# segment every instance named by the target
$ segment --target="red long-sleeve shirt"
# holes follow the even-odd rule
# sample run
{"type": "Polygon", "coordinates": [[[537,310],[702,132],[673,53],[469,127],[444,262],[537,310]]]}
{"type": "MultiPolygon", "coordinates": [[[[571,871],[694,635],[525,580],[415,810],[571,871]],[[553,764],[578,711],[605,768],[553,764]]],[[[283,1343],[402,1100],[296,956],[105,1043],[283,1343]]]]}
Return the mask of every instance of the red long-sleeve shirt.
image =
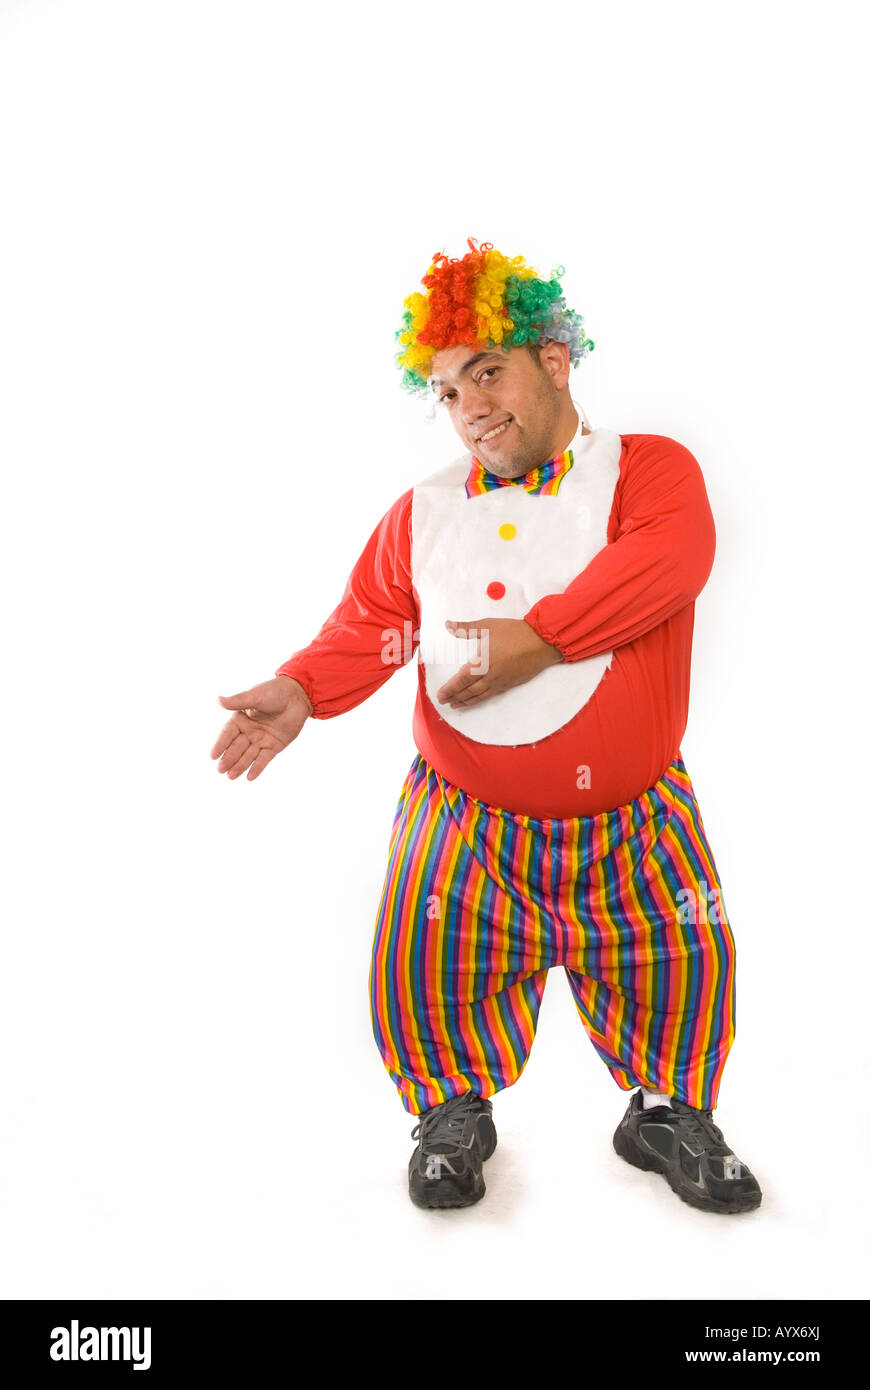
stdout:
{"type": "MultiPolygon", "coordinates": [[[[629,802],[655,783],[678,753],[687,720],[695,600],[711,572],[715,548],[715,528],[700,467],[688,448],[663,435],[623,434],[618,476],[607,528],[607,543],[563,592],[545,596],[529,609],[524,619],[570,663],[612,650],[613,661],[589,700],[567,724],[534,743],[501,747],[472,740],[447,723],[427,695],[421,665],[413,721],[414,742],[423,757],[444,776],[489,805],[534,817],[591,816],[629,802]]],[[[354,567],[341,600],[310,645],[294,653],[275,673],[294,677],[310,696],[314,718],[330,718],[349,710],[375,692],[398,667],[383,661],[385,629],[407,634],[403,664],[417,651],[420,606],[412,575],[412,487],[398,498],[375,528],[354,567]]],[[[461,620],[501,615],[495,612],[455,615],[461,620]]]]}

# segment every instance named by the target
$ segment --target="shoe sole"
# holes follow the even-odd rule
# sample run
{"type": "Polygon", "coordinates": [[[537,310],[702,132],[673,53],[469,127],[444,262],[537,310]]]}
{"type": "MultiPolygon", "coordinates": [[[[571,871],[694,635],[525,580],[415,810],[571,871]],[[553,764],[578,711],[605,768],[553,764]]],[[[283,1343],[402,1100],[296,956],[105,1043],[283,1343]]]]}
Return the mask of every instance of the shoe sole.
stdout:
{"type": "MultiPolygon", "coordinates": [[[[486,1189],[482,1170],[470,1192],[464,1192],[445,1178],[428,1183],[413,1172],[409,1179],[409,1193],[411,1200],[416,1206],[426,1209],[455,1209],[475,1204],[485,1195],[486,1189]]],[[[482,1156],[483,1163],[491,1156],[497,1146],[497,1138],[494,1125],[491,1125],[491,1142],[487,1144],[482,1156]]]]}
{"type": "Polygon", "coordinates": [[[456,1209],[476,1204],[485,1194],[486,1188],[481,1175],[471,1192],[464,1193],[448,1186],[446,1180],[442,1179],[430,1186],[415,1186],[412,1180],[409,1190],[410,1199],[417,1207],[425,1209],[456,1209]]]}
{"type": "Polygon", "coordinates": [[[640,1148],[631,1134],[619,1127],[613,1137],[613,1146],[617,1154],[626,1161],[641,1170],[654,1172],[664,1176],[672,1190],[686,1203],[700,1210],[725,1214],[736,1214],[757,1209],[761,1203],[761,1194],[745,1194],[736,1197],[730,1202],[724,1203],[687,1188],[684,1181],[680,1181],[681,1174],[673,1173],[672,1167],[664,1157],[648,1154],[640,1148]]]}

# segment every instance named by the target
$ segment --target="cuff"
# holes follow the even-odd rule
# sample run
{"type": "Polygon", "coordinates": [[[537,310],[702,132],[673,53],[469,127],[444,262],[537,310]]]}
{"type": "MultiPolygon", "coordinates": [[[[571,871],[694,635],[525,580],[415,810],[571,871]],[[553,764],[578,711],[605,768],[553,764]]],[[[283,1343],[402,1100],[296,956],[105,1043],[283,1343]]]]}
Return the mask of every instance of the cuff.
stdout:
{"type": "Polygon", "coordinates": [[[277,676],[283,676],[294,680],[300,685],[307,696],[311,707],[309,717],[319,718],[319,713],[317,705],[312,692],[310,678],[308,677],[303,678],[301,674],[293,670],[280,667],[273,673],[277,676]]]}
{"type": "Polygon", "coordinates": [[[537,614],[535,605],[523,619],[537,634],[541,639],[556,649],[560,654],[563,662],[569,662],[573,659],[564,646],[560,638],[553,634],[537,614]]]}

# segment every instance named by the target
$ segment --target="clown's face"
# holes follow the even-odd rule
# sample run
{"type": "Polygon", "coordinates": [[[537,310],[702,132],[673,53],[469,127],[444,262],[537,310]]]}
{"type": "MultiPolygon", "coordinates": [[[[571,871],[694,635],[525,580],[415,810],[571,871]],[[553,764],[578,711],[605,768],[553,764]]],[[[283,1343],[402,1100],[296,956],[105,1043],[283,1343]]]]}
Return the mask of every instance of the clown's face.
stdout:
{"type": "Polygon", "coordinates": [[[486,349],[485,345],[455,347],[439,350],[432,359],[430,380],[436,399],[443,404],[466,448],[494,475],[514,479],[545,463],[568,447],[578,428],[579,418],[568,391],[570,356],[567,344],[550,342],[540,348],[540,362],[524,347],[486,349]]]}

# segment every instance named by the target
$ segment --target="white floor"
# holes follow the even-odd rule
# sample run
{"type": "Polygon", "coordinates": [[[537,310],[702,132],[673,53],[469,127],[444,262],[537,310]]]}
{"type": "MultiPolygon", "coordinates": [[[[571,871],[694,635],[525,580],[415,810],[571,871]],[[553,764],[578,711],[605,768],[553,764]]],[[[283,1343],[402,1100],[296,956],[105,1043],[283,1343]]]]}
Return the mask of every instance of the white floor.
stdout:
{"type": "Polygon", "coordinates": [[[0,1222],[5,1233],[0,1296],[7,1298],[547,1298],[866,1298],[866,1110],[856,1114],[856,1089],[846,1075],[763,1073],[748,1025],[728,1064],[716,1116],[735,1151],[751,1165],[765,1193],[757,1213],[729,1217],[700,1213],[681,1203],[661,1178],[632,1169],[611,1150],[611,1134],[627,1103],[585,1038],[562,972],[551,972],[531,1060],[520,1081],[493,1101],[500,1144],[485,1168],[488,1191],[478,1206],[457,1212],[422,1212],[408,1199],[406,1170],[412,1126],[366,1032],[365,999],[356,987],[350,1014],[359,1045],[349,1052],[336,1022],[350,995],[348,971],[337,971],[332,992],[321,1000],[317,1032],[312,988],[325,980],[320,966],[289,990],[284,1023],[267,1019],[280,987],[264,985],[262,1013],[246,1005],[244,968],[235,986],[209,969],[188,1014],[132,1009],[125,1029],[122,997],[97,1022],[82,1012],[78,1035],[52,1059],[53,1085],[42,1053],[38,1067],[47,1084],[38,1094],[24,1036],[17,1056],[9,1057],[0,1144],[0,1222]],[[210,1024],[216,1031],[209,1045],[200,1034],[210,1024]]]}

